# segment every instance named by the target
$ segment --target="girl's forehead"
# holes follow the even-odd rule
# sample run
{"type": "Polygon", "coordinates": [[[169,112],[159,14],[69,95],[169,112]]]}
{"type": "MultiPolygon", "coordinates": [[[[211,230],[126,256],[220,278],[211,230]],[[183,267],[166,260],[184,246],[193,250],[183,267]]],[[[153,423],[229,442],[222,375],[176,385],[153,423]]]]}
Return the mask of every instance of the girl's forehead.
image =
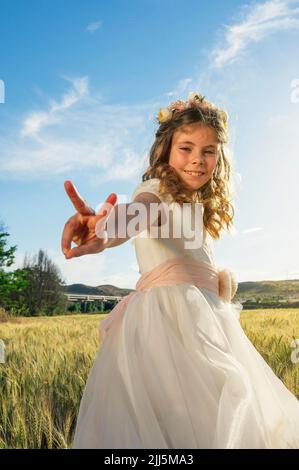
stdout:
{"type": "Polygon", "coordinates": [[[174,142],[180,141],[191,140],[198,141],[202,142],[208,140],[213,142],[210,142],[216,144],[218,143],[216,131],[210,127],[205,125],[201,125],[192,128],[191,126],[178,129],[174,132],[173,137],[174,142]]]}

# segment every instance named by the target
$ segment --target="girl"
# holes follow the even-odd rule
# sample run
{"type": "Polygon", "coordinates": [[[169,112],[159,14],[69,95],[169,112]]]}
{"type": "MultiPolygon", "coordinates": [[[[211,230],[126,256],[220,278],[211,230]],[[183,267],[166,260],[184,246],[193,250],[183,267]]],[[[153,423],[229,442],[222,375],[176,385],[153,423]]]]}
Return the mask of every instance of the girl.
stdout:
{"type": "MultiPolygon", "coordinates": [[[[126,208],[142,203],[147,210],[144,224],[133,241],[141,275],[134,291],[124,298],[100,324],[102,344],[89,375],[81,401],[72,448],[164,448],[168,449],[183,448],[299,448],[299,404],[296,398],[277,377],[246,336],[239,322],[241,303],[231,303],[238,285],[231,270],[217,268],[213,257],[212,240],[218,239],[222,228],[230,229],[235,211],[230,201],[232,172],[227,150],[227,114],[197,93],[191,93],[186,102],[178,101],[160,110],[158,117],[159,125],[149,158],[149,166],[126,208]],[[203,210],[203,231],[195,232],[194,238],[200,241],[199,247],[187,246],[187,238],[183,235],[179,238],[174,236],[174,227],[180,225],[185,206],[191,207],[193,215],[198,217],[198,203],[203,210]],[[154,220],[147,216],[153,203],[162,203],[162,209],[154,220]],[[167,219],[170,228],[169,237],[161,236],[167,219]],[[154,225],[158,230],[158,237],[147,236],[154,225]]],[[[127,241],[131,236],[120,238],[107,235],[105,239],[97,237],[96,224],[105,220],[107,229],[108,216],[114,213],[116,226],[122,204],[116,205],[116,196],[113,192],[106,200],[107,204],[97,215],[78,194],[71,182],[66,182],[65,187],[78,212],[66,224],[62,239],[62,247],[67,259],[84,254],[99,252],[127,241]],[[71,241],[75,241],[78,246],[71,249],[71,241]]],[[[132,217],[128,215],[125,220],[128,225],[132,217]]]]}

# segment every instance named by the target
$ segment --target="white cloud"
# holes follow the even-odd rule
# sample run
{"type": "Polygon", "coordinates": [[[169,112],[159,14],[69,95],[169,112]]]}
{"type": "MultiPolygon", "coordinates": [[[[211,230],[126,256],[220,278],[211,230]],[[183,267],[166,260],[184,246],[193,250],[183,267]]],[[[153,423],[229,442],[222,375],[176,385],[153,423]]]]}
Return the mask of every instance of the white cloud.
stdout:
{"type": "Polygon", "coordinates": [[[193,81],[193,79],[191,78],[185,78],[180,80],[174,90],[170,91],[166,93],[165,92],[166,96],[173,97],[180,96],[185,93],[188,88],[190,89],[190,86],[193,81]]]}
{"type": "Polygon", "coordinates": [[[102,253],[98,254],[93,254],[67,260],[64,258],[63,254],[52,249],[48,249],[47,252],[50,258],[60,269],[67,284],[81,283],[92,286],[96,286],[102,284],[102,277],[104,276],[108,260],[107,254],[102,253]]]}
{"type": "Polygon", "coordinates": [[[49,110],[41,112],[33,112],[28,115],[23,124],[21,131],[21,136],[30,136],[38,134],[41,129],[47,125],[60,122],[60,118],[59,114],[63,111],[71,107],[81,99],[88,94],[88,77],[81,77],[71,80],[72,85],[72,89],[62,96],[61,100],[57,103],[54,99],[50,103],[49,110]]]}
{"type": "MultiPolygon", "coordinates": [[[[50,258],[60,270],[61,274],[67,285],[80,283],[90,286],[97,286],[107,284],[122,288],[130,288],[135,289],[136,283],[139,276],[137,263],[132,263],[126,271],[115,274],[110,274],[107,270],[107,268],[111,254],[110,252],[83,256],[67,260],[64,258],[63,254],[53,249],[49,248],[45,250],[50,258]]],[[[12,271],[18,268],[22,268],[25,255],[24,253],[18,252],[15,257],[15,263],[6,271],[12,271]]],[[[32,257],[33,253],[27,253],[27,256],[32,257]]]]}
{"type": "Polygon", "coordinates": [[[282,124],[280,125],[288,124],[288,119],[290,118],[286,115],[284,115],[278,114],[280,115],[275,115],[270,117],[267,122],[268,126],[276,126],[282,124]]]}
{"type": "Polygon", "coordinates": [[[293,5],[298,4],[298,0],[270,0],[263,3],[258,3],[251,6],[246,5],[249,11],[243,21],[232,24],[225,27],[225,35],[224,40],[225,46],[216,47],[211,54],[213,58],[212,66],[218,68],[222,67],[233,62],[241,56],[251,43],[258,42],[263,39],[266,35],[280,31],[299,28],[299,20],[297,17],[299,13],[299,8],[293,8],[293,5]]]}
{"type": "Polygon", "coordinates": [[[261,227],[252,227],[254,228],[244,229],[242,232],[243,234],[254,233],[262,231],[264,229],[261,227]]]}
{"type": "Polygon", "coordinates": [[[101,21],[91,22],[86,28],[86,31],[92,33],[93,33],[101,27],[103,22],[101,21]]]}
{"type": "Polygon", "coordinates": [[[282,271],[276,271],[274,274],[272,270],[268,270],[255,268],[249,269],[251,268],[246,268],[246,270],[245,270],[241,268],[237,270],[238,274],[237,276],[239,284],[241,282],[254,282],[270,280],[281,280],[285,279],[285,273],[282,271]]]}
{"type": "Polygon", "coordinates": [[[19,133],[16,127],[0,134],[0,167],[1,179],[49,178],[55,175],[67,173],[87,171],[90,181],[95,177],[98,185],[101,181],[120,180],[133,180],[139,177],[146,165],[148,145],[145,126],[150,125],[149,112],[156,108],[156,104],[149,103],[138,105],[105,105],[99,95],[90,95],[87,77],[80,77],[70,80],[72,86],[59,100],[52,99],[46,109],[28,113],[25,119],[21,124],[19,133]]]}
{"type": "MultiPolygon", "coordinates": [[[[63,277],[67,284],[78,283],[83,283],[95,286],[101,284],[101,278],[104,274],[108,259],[105,253],[84,256],[67,260],[64,257],[62,253],[52,249],[44,249],[50,258],[60,270],[63,277]]],[[[25,253],[18,252],[15,257],[15,263],[7,270],[11,271],[21,267],[22,269],[25,253]]],[[[33,253],[27,253],[27,255],[31,260],[33,253]]]]}
{"type": "Polygon", "coordinates": [[[136,287],[136,283],[138,279],[139,275],[138,273],[138,276],[133,272],[129,270],[128,270],[124,272],[117,272],[117,274],[112,275],[104,277],[101,278],[101,284],[108,285],[112,285],[121,288],[135,289],[136,287]]]}

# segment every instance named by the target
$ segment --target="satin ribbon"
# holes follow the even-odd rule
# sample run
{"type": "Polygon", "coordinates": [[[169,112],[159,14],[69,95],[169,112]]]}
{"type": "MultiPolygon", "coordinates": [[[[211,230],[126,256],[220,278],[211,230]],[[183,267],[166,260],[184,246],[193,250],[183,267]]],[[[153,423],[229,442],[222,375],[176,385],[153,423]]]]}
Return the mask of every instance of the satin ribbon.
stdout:
{"type": "Polygon", "coordinates": [[[208,289],[218,295],[226,302],[230,302],[235,294],[238,285],[234,273],[228,269],[219,270],[208,262],[199,261],[189,258],[176,257],[163,262],[151,270],[146,272],[141,275],[136,285],[136,290],[124,297],[100,323],[99,328],[100,339],[103,340],[113,321],[118,317],[123,315],[130,300],[135,296],[137,292],[145,291],[155,286],[172,285],[186,283],[192,284],[202,288],[208,289]]]}

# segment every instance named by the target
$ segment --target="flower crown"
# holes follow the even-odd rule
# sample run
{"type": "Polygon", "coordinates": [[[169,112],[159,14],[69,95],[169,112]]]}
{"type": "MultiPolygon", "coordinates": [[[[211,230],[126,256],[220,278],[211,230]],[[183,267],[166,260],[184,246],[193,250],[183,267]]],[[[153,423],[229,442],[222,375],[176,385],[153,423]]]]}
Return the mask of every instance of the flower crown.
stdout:
{"type": "MultiPolygon", "coordinates": [[[[172,103],[166,107],[160,109],[156,118],[159,124],[160,124],[169,120],[173,117],[174,113],[177,112],[183,111],[189,108],[197,108],[201,109],[211,107],[211,103],[206,102],[204,96],[196,92],[190,92],[187,101],[178,100],[172,103]]],[[[218,109],[221,115],[225,129],[227,130],[228,126],[228,116],[226,112],[222,110],[218,109]]]]}

